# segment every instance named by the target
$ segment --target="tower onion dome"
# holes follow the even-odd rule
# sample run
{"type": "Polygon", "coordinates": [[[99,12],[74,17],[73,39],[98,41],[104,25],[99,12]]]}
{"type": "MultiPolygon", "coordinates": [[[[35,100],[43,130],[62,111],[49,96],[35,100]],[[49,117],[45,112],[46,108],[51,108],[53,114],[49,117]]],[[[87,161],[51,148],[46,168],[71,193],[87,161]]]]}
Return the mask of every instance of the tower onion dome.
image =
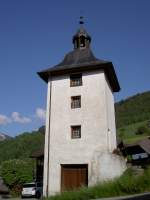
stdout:
{"type": "Polygon", "coordinates": [[[80,27],[79,29],[73,37],[72,42],[73,40],[74,48],[74,49],[78,49],[77,48],[81,49],[89,47],[91,41],[91,37],[90,36],[84,28],[83,26],[84,22],[83,21],[83,17],[80,17],[80,22],[79,20],[80,27]]]}

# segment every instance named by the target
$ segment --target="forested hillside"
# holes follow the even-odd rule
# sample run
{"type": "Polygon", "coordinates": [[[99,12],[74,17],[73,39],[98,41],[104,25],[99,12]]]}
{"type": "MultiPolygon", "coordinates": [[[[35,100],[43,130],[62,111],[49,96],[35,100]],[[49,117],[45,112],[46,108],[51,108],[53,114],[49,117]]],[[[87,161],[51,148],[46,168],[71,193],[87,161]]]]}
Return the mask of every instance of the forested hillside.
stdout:
{"type": "Polygon", "coordinates": [[[43,146],[44,142],[44,136],[43,131],[44,133],[44,129],[42,126],[38,131],[34,131],[30,133],[27,132],[15,137],[8,140],[1,141],[0,144],[0,165],[1,163],[1,162],[6,160],[13,159],[20,159],[29,158],[32,153],[33,152],[37,150],[42,146],[43,146]]]}
{"type": "Polygon", "coordinates": [[[115,104],[116,112],[117,136],[126,143],[134,143],[145,138],[145,137],[150,136],[150,91],[149,91],[127,98],[129,99],[123,100],[115,104]]]}
{"type": "Polygon", "coordinates": [[[149,91],[127,98],[129,99],[123,100],[115,104],[116,114],[116,120],[117,128],[123,127],[127,125],[133,124],[139,122],[145,121],[146,120],[150,120],[150,91],[149,91]]]}

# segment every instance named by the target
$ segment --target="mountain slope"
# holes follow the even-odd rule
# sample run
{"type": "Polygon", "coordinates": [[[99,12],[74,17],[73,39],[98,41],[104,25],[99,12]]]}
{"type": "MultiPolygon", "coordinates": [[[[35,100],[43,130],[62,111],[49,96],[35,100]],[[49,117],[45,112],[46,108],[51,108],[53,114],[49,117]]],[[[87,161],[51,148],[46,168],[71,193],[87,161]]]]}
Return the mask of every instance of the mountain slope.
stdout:
{"type": "Polygon", "coordinates": [[[0,141],[4,141],[5,140],[13,138],[3,133],[0,133],[0,141]]]}
{"type": "Polygon", "coordinates": [[[150,120],[150,91],[148,91],[146,92],[132,96],[125,100],[123,100],[115,104],[116,116],[116,120],[117,128],[124,127],[124,126],[139,122],[145,121],[146,120],[150,120]]]}
{"type": "Polygon", "coordinates": [[[44,146],[44,138],[43,129],[39,129],[38,131],[34,131],[30,133],[27,132],[13,138],[9,140],[5,140],[0,142],[0,163],[3,161],[11,159],[18,159],[29,158],[34,151],[36,151],[43,146],[44,146]]]}

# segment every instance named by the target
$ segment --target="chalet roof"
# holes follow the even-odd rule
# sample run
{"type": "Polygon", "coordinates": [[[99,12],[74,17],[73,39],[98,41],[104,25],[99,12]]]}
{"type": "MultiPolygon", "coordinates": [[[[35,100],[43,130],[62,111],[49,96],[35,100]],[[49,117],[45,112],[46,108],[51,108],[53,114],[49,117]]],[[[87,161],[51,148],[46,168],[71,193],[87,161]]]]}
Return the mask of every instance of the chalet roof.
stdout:
{"type": "Polygon", "coordinates": [[[137,143],[131,144],[125,144],[125,149],[131,151],[132,151],[133,147],[134,149],[134,150],[140,147],[141,148],[147,153],[150,154],[150,137],[148,137],[144,139],[136,142],[137,143]]]}
{"type": "Polygon", "coordinates": [[[54,76],[62,74],[77,72],[100,69],[104,71],[109,81],[113,91],[116,92],[117,92],[120,90],[120,86],[114,69],[112,62],[101,60],[96,58],[93,54],[90,48],[81,49],[77,48],[67,54],[66,55],[63,60],[63,61],[59,63],[59,64],[53,67],[49,67],[49,68],[40,72],[38,72],[38,74],[44,81],[48,82],[49,75],[50,76],[54,76]]]}
{"type": "Polygon", "coordinates": [[[150,137],[147,138],[142,140],[137,143],[145,150],[145,153],[146,151],[149,155],[150,153],[150,137]]]}
{"type": "Polygon", "coordinates": [[[33,154],[29,157],[33,158],[37,158],[45,156],[44,155],[44,146],[42,147],[38,150],[32,153],[33,154]]]}

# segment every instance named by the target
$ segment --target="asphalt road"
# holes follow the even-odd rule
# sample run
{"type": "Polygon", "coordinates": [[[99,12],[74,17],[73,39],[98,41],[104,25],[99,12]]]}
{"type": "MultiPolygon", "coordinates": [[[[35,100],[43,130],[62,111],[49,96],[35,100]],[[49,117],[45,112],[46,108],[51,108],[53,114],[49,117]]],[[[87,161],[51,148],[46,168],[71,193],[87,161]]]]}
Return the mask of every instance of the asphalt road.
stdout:
{"type": "MultiPolygon", "coordinates": [[[[0,196],[0,200],[22,200],[22,198],[21,197],[15,198],[9,198],[0,196]]],[[[26,200],[36,200],[38,199],[32,198],[26,198],[26,200]]]]}
{"type": "Polygon", "coordinates": [[[101,198],[96,200],[150,200],[150,193],[144,193],[143,194],[128,196],[124,197],[120,197],[106,198],[101,198]]]}
{"type": "MultiPolygon", "coordinates": [[[[100,198],[95,200],[150,200],[150,193],[143,193],[143,194],[128,196],[124,197],[120,197],[106,198],[100,198]]],[[[20,198],[4,198],[0,196],[0,200],[23,200],[20,198]]],[[[38,199],[32,198],[26,198],[26,200],[36,200],[38,199]]]]}
{"type": "MultiPolygon", "coordinates": [[[[145,194],[143,195],[137,196],[126,198],[129,200],[150,200],[150,194],[145,194]]],[[[123,200],[122,198],[121,200],[123,200]]],[[[124,200],[125,200],[125,199],[124,198],[124,200]]]]}

